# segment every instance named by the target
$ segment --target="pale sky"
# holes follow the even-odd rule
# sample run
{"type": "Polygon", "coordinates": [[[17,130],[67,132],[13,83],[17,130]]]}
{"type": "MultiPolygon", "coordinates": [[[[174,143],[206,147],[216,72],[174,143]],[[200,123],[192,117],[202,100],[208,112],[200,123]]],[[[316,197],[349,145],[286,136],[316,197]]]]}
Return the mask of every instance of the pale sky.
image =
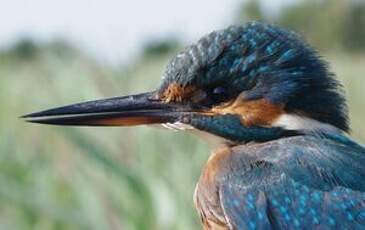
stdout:
{"type": "MultiPolygon", "coordinates": [[[[143,43],[152,39],[162,38],[171,34],[177,36],[187,43],[193,42],[201,36],[213,30],[223,28],[230,24],[242,1],[234,0],[104,0],[0,0],[0,48],[6,47],[22,37],[28,37],[38,40],[49,40],[60,37],[70,41],[104,62],[123,62],[136,54],[143,43]]],[[[291,0],[275,0],[273,1],[265,1],[265,8],[275,12],[283,4],[291,0]]]]}

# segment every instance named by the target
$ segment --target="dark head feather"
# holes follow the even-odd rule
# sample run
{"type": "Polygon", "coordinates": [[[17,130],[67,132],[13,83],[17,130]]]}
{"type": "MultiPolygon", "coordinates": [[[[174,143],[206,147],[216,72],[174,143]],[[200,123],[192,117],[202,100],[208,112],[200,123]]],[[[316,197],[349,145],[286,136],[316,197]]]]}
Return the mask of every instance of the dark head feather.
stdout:
{"type": "Polygon", "coordinates": [[[204,90],[208,94],[213,94],[219,86],[225,100],[232,99],[244,91],[248,100],[264,98],[275,104],[285,105],[286,112],[303,115],[335,126],[348,132],[347,108],[341,85],[328,70],[327,63],[320,58],[314,49],[305,42],[295,33],[276,26],[258,22],[253,22],[243,26],[232,26],[226,29],[213,32],[201,38],[197,43],[190,46],[178,54],[170,61],[164,74],[164,81],[160,88],[161,93],[172,84],[176,84],[182,87],[191,86],[204,90]]]}

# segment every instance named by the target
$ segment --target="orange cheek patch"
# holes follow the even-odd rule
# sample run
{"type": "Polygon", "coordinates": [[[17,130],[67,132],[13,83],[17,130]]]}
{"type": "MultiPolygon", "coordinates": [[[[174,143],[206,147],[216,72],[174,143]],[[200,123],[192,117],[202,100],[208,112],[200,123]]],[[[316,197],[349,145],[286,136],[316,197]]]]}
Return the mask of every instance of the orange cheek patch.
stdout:
{"type": "Polygon", "coordinates": [[[187,98],[191,97],[196,90],[196,87],[192,86],[184,86],[180,84],[175,83],[171,83],[165,90],[160,97],[161,97],[161,99],[168,103],[169,102],[180,102],[187,98]]]}
{"type": "Polygon", "coordinates": [[[284,106],[280,105],[275,105],[264,99],[262,99],[247,101],[239,97],[234,101],[232,101],[221,106],[214,107],[211,112],[222,114],[237,114],[241,116],[241,120],[244,125],[247,126],[259,125],[266,126],[271,125],[280,115],[284,113],[284,106]]]}

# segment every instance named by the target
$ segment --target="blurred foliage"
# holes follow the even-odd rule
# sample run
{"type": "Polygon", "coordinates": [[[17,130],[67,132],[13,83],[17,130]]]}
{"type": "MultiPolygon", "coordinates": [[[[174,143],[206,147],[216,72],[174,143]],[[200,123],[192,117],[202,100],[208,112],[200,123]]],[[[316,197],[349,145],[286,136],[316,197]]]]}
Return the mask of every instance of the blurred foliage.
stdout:
{"type": "Polygon", "coordinates": [[[35,44],[35,42],[30,39],[26,38],[23,38],[15,44],[14,47],[11,48],[9,52],[16,58],[21,59],[28,59],[35,58],[39,52],[39,48],[37,44],[35,44]]]}
{"type": "Polygon", "coordinates": [[[341,32],[341,36],[344,47],[352,51],[365,51],[365,1],[360,1],[355,4],[351,8],[347,13],[347,17],[344,18],[343,24],[341,32]]]}
{"type": "Polygon", "coordinates": [[[143,56],[147,57],[148,56],[156,56],[164,55],[177,51],[177,50],[180,45],[180,43],[178,39],[176,38],[166,38],[168,39],[159,40],[155,40],[147,42],[144,46],[143,51],[143,56]]]}
{"type": "Polygon", "coordinates": [[[157,87],[163,69],[169,54],[151,56],[147,55],[134,65],[124,68],[104,66],[98,64],[68,45],[54,42],[43,45],[31,45],[33,51],[25,47],[30,58],[26,62],[23,56],[17,56],[24,45],[32,43],[23,41],[0,55],[0,161],[0,229],[196,229],[200,225],[193,209],[192,194],[202,166],[208,154],[207,146],[191,136],[158,129],[141,127],[133,128],[65,128],[33,125],[19,120],[18,116],[32,111],[74,102],[118,95],[142,92],[157,87]]]}
{"type": "Polygon", "coordinates": [[[261,7],[261,5],[259,1],[257,0],[250,0],[246,2],[241,9],[240,15],[239,13],[238,15],[238,19],[239,21],[242,17],[245,21],[252,21],[267,20],[267,19],[264,15],[264,13],[261,7]]]}
{"type": "MultiPolygon", "coordinates": [[[[0,53],[0,229],[180,229],[200,229],[199,221],[193,206],[192,195],[202,167],[208,156],[209,149],[205,142],[191,135],[154,128],[139,127],[133,128],[78,128],[45,126],[25,123],[17,117],[26,113],[69,103],[100,98],[148,91],[158,86],[161,74],[169,57],[175,53],[179,43],[174,39],[147,43],[144,54],[138,61],[127,67],[115,67],[105,66],[97,63],[68,43],[61,40],[42,44],[38,44],[28,39],[23,39],[12,48],[0,53]]],[[[323,42],[323,49],[331,51],[323,53],[333,70],[344,84],[350,107],[353,135],[357,139],[365,141],[365,126],[362,121],[365,116],[364,92],[365,54],[348,53],[354,50],[362,49],[362,41],[345,44],[350,38],[342,37],[336,22],[360,25],[359,18],[363,18],[362,9],[351,18],[342,21],[341,14],[329,16],[328,13],[311,17],[308,12],[315,12],[328,7],[317,3],[314,8],[303,1],[299,4],[307,5],[302,16],[299,10],[291,15],[299,5],[291,5],[276,18],[287,22],[290,27],[296,26],[319,46],[323,42]],[[315,34],[323,32],[325,37],[316,39],[315,34]],[[330,49],[341,45],[339,50],[330,49]],[[340,49],[345,49],[349,52],[343,53],[340,49]],[[320,20],[331,20],[326,23],[320,20]],[[327,24],[330,28],[324,29],[327,24]]],[[[262,18],[264,14],[259,4],[251,1],[249,18],[262,18]]],[[[363,33],[362,28],[341,28],[353,31],[348,34],[363,33]]],[[[338,7],[330,6],[333,11],[338,7]]]]}
{"type": "Polygon", "coordinates": [[[304,35],[308,41],[319,49],[326,50],[341,49],[350,52],[365,52],[365,1],[347,0],[349,1],[337,0],[301,0],[293,1],[282,9],[275,15],[264,12],[263,7],[264,1],[250,0],[243,4],[238,17],[238,21],[242,21],[260,20],[272,22],[297,31],[304,35]]]}

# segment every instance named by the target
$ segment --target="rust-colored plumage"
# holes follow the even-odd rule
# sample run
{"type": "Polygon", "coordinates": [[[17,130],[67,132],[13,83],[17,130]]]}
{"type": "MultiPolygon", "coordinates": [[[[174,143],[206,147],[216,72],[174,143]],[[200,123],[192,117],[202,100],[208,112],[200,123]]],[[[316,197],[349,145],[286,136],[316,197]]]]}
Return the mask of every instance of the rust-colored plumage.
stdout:
{"type": "Polygon", "coordinates": [[[232,153],[230,147],[222,147],[214,152],[210,157],[203,170],[198,183],[196,186],[196,190],[194,196],[194,202],[197,209],[203,225],[205,230],[214,229],[227,229],[227,222],[224,216],[223,210],[220,204],[219,191],[219,187],[217,186],[220,182],[219,181],[221,174],[230,163],[230,157],[232,153]]]}
{"type": "Polygon", "coordinates": [[[242,123],[246,126],[260,125],[267,126],[271,125],[277,118],[285,112],[282,105],[276,105],[272,103],[265,99],[250,100],[246,100],[242,97],[239,97],[229,102],[218,106],[213,108],[212,111],[213,113],[224,114],[231,114],[240,115],[242,123]]]}
{"type": "Polygon", "coordinates": [[[170,83],[166,89],[159,95],[159,99],[164,100],[166,103],[171,102],[179,102],[183,101],[183,100],[191,97],[196,90],[196,87],[190,85],[188,86],[184,86],[181,84],[174,83],[170,83]]]}

